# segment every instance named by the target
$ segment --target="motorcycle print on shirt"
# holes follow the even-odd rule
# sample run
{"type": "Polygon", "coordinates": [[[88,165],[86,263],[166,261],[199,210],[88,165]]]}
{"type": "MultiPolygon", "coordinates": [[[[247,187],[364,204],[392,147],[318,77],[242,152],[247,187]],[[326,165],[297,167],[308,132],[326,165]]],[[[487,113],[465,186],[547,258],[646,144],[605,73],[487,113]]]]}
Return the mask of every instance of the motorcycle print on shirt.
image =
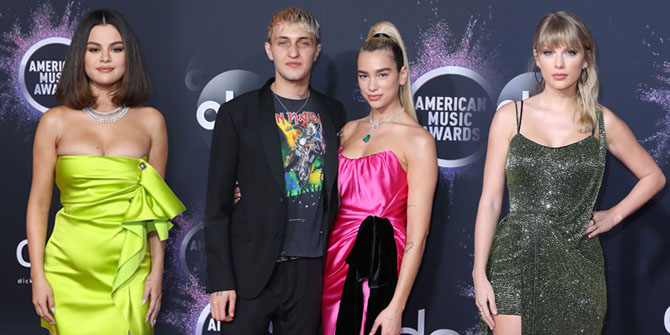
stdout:
{"type": "Polygon", "coordinates": [[[325,144],[323,137],[321,120],[318,114],[310,111],[305,111],[298,113],[275,113],[276,122],[284,136],[281,144],[287,196],[293,196],[309,192],[320,191],[324,177],[323,171],[325,144]]]}

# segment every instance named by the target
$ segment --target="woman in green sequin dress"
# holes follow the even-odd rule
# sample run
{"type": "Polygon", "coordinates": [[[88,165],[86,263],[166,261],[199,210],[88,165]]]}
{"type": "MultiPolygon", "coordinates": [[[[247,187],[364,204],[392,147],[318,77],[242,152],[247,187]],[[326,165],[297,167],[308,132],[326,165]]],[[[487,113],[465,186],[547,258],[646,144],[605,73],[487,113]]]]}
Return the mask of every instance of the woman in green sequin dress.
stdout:
{"type": "Polygon", "coordinates": [[[483,187],[476,220],[473,277],[476,303],[483,322],[497,334],[600,334],[606,310],[606,287],[603,256],[598,235],[607,231],[644,204],[665,185],[665,177],[653,160],[637,141],[627,125],[608,109],[597,104],[598,82],[595,60],[595,45],[589,29],[578,17],[568,12],[557,12],[545,15],[536,29],[533,44],[534,63],[539,67],[538,80],[540,93],[524,101],[507,104],[498,110],[492,121],[484,173],[483,187]],[[638,183],[624,199],[608,210],[595,211],[594,206],[601,184],[605,164],[606,150],[621,161],[639,178],[638,183]],[[497,225],[506,182],[509,193],[510,211],[497,225]]]}
{"type": "Polygon", "coordinates": [[[44,327],[52,334],[108,334],[112,335],[151,334],[160,308],[164,245],[171,225],[169,220],[185,209],[163,180],[167,155],[167,137],[163,116],[153,108],[138,106],[150,97],[149,82],[141,60],[136,38],[125,20],[115,11],[95,10],[82,19],[74,34],[55,97],[64,104],[47,111],[41,119],[35,135],[33,154],[33,176],[26,221],[31,267],[33,303],[44,327]],[[60,190],[62,208],[56,215],[53,231],[45,247],[48,217],[54,180],[60,190]]]}

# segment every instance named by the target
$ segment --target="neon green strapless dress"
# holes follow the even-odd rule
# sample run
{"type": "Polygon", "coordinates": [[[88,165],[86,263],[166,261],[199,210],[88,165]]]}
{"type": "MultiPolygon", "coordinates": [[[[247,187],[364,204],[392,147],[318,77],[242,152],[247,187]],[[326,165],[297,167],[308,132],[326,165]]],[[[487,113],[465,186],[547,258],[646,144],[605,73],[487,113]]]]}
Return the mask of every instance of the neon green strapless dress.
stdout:
{"type": "Polygon", "coordinates": [[[169,220],[185,210],[184,206],[169,188],[157,172],[144,159],[82,155],[78,156],[59,156],[56,164],[55,181],[61,193],[62,209],[57,213],[54,228],[45,249],[44,271],[54,293],[56,326],[51,325],[42,319],[42,326],[56,334],[67,335],[101,334],[105,335],[152,334],[150,323],[143,322],[150,303],[141,306],[146,276],[150,273],[151,262],[147,238],[147,232],[156,231],[161,240],[165,240],[172,225],[169,220]]]}

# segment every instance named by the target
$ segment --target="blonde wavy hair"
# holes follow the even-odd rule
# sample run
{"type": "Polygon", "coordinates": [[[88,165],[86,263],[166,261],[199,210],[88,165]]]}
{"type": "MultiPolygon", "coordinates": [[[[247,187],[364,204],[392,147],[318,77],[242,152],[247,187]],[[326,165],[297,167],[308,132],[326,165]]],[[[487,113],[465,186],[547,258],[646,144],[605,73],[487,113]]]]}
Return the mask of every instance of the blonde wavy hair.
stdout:
{"type": "Polygon", "coordinates": [[[390,21],[381,21],[372,26],[367,36],[366,42],[361,47],[359,52],[364,51],[371,52],[379,50],[384,50],[389,51],[397,66],[399,72],[403,66],[407,69],[407,80],[405,84],[400,86],[398,94],[402,105],[407,113],[415,120],[417,120],[411,88],[410,75],[409,66],[405,46],[400,34],[396,27],[390,21]]]}
{"type": "MultiPolygon", "coordinates": [[[[581,132],[591,131],[597,124],[597,111],[600,107],[598,101],[599,85],[596,61],[596,47],[592,34],[584,22],[573,13],[566,11],[559,11],[545,15],[536,27],[533,42],[533,47],[539,54],[543,47],[553,48],[558,47],[570,47],[584,51],[587,67],[581,74],[577,84],[577,94],[576,98],[578,118],[578,123],[581,132]]],[[[545,83],[543,79],[538,85],[538,91],[543,91],[545,83]]]]}

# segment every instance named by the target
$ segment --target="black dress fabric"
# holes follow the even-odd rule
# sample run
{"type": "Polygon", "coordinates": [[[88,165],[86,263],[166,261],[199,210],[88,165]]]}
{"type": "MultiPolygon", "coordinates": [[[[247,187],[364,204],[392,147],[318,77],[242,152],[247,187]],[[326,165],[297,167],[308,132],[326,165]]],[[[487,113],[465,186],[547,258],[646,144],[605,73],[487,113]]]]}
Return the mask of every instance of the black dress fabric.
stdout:
{"type": "Polygon", "coordinates": [[[379,314],[390,302],[393,296],[397,281],[397,255],[392,224],[388,219],[369,215],[361,224],[353,247],[346,260],[349,266],[340,305],[336,329],[336,335],[345,335],[360,334],[364,304],[363,283],[367,278],[370,291],[368,302],[365,329],[365,334],[369,334],[376,318],[379,314]]]}

